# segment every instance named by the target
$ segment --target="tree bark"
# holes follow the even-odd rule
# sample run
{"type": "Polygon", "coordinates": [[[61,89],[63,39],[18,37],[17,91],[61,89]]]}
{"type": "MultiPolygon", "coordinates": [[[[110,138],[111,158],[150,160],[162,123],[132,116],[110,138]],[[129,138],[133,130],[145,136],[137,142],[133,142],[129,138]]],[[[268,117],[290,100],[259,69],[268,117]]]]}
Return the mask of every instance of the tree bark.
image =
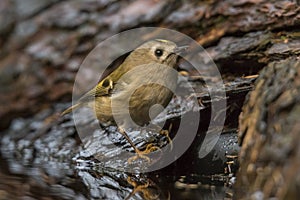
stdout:
{"type": "Polygon", "coordinates": [[[300,148],[299,144],[300,134],[300,74],[300,60],[296,58],[287,58],[289,59],[271,63],[260,73],[260,77],[255,84],[255,88],[248,97],[244,106],[240,119],[240,125],[239,136],[242,147],[239,155],[240,165],[240,169],[237,176],[236,191],[236,199],[245,199],[262,197],[264,199],[272,198],[283,199],[297,199],[300,194],[300,148]]]}
{"type": "MultiPolygon", "coordinates": [[[[101,41],[122,31],[141,26],[154,26],[174,29],[186,34],[205,47],[207,51],[218,67],[225,83],[228,103],[226,123],[224,129],[235,134],[239,125],[239,136],[242,147],[239,157],[241,166],[235,187],[235,197],[246,199],[252,197],[277,197],[281,199],[289,199],[299,196],[299,146],[297,142],[299,138],[299,82],[300,28],[300,12],[299,1],[291,0],[205,0],[201,1],[191,0],[184,1],[170,0],[161,1],[153,0],[127,0],[121,1],[107,0],[65,1],[51,0],[15,0],[0,0],[0,121],[1,139],[1,150],[9,152],[6,156],[12,166],[22,166],[19,171],[31,177],[32,173],[25,165],[42,157],[56,158],[55,163],[64,160],[70,161],[76,153],[83,157],[87,157],[80,147],[73,122],[68,118],[58,118],[57,114],[70,104],[74,80],[81,63],[91,50],[101,41]],[[238,118],[246,95],[252,88],[257,75],[260,75],[255,84],[255,89],[248,97],[239,122],[238,118]]],[[[198,160],[198,152],[194,151],[185,158],[178,166],[190,163],[197,173],[203,173],[199,170],[207,160],[198,160]]],[[[221,148],[224,143],[219,143],[220,148],[208,158],[211,162],[217,156],[225,157],[227,151],[221,148]]],[[[208,111],[210,103],[206,93],[199,93],[197,97],[208,111]]],[[[86,186],[86,196],[91,196],[97,192],[106,194],[106,190],[99,187],[94,191],[86,186]]],[[[202,80],[187,69],[190,78],[198,83],[202,80]]],[[[51,190],[54,195],[50,187],[46,184],[39,184],[38,191],[51,190]]],[[[99,186],[113,184],[94,178],[99,186]]],[[[78,188],[66,186],[74,197],[78,188]]],[[[128,183],[120,197],[125,197],[127,191],[132,185],[128,183]]],[[[217,173],[224,168],[224,160],[217,166],[217,173]]],[[[101,57],[94,62],[89,63],[91,67],[98,66],[101,57]]],[[[202,119],[209,119],[210,115],[204,110],[202,119]]],[[[26,181],[30,185],[33,181],[27,180],[19,180],[21,186],[26,181]]],[[[83,82],[87,82],[91,75],[87,73],[83,82]]],[[[60,179],[68,178],[66,174],[61,173],[60,179]]],[[[125,182],[126,176],[115,181],[125,182]]],[[[211,172],[212,167],[200,170],[211,172]]],[[[30,192],[25,189],[21,196],[30,192]]],[[[234,134],[227,138],[236,138],[234,134]]],[[[33,196],[47,195],[39,193],[33,196]]],[[[82,88],[83,93],[89,88],[82,88]]],[[[91,175],[86,171],[86,178],[91,175]]],[[[154,36],[159,33],[150,33],[154,36]]]]}
{"type": "MultiPolygon", "coordinates": [[[[242,75],[254,74],[271,61],[283,59],[292,54],[299,54],[299,38],[300,10],[296,1],[280,0],[239,0],[219,1],[215,0],[203,1],[176,1],[172,0],[160,1],[151,0],[125,1],[118,2],[112,1],[61,1],[53,0],[41,1],[31,0],[25,3],[15,0],[3,0],[0,5],[2,20],[0,31],[0,69],[1,85],[0,89],[3,94],[0,98],[0,116],[1,120],[0,129],[6,128],[14,117],[28,116],[51,105],[55,102],[64,100],[69,101],[71,97],[72,87],[76,72],[87,53],[100,41],[121,31],[140,26],[160,26],[177,30],[183,32],[196,40],[205,47],[219,67],[222,72],[230,72],[237,76],[242,75]]],[[[90,63],[95,66],[98,63],[90,63]]]]}

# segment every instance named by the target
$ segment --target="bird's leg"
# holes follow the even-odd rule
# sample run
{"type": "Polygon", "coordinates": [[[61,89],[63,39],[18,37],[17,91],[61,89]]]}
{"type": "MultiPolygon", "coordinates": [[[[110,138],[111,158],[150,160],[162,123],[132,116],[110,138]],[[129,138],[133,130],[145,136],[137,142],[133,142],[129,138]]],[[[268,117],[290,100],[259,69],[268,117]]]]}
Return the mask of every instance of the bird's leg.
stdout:
{"type": "Polygon", "coordinates": [[[161,129],[159,132],[160,134],[165,136],[167,139],[170,145],[170,150],[174,149],[173,148],[173,143],[169,135],[170,131],[171,133],[172,128],[172,124],[171,123],[168,129],[168,130],[161,129]]]}
{"type": "Polygon", "coordinates": [[[148,154],[151,153],[151,152],[156,150],[159,149],[159,148],[152,145],[153,144],[148,144],[145,150],[144,151],[140,151],[134,144],[127,134],[124,129],[120,128],[119,127],[119,131],[126,139],[134,149],[134,150],[137,155],[134,156],[129,158],[128,161],[128,163],[132,163],[135,160],[139,158],[145,159],[146,161],[150,163],[150,158],[144,154],[148,154]]]}

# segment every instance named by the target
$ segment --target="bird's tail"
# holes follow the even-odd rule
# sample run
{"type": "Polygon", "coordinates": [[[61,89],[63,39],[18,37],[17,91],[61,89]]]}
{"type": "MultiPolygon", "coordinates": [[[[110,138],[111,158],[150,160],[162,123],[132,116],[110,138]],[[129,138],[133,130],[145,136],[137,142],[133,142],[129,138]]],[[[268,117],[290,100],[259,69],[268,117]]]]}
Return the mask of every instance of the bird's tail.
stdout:
{"type": "Polygon", "coordinates": [[[81,108],[81,103],[78,103],[68,108],[61,113],[61,117],[62,116],[71,112],[79,108],[80,106],[81,108]]]}

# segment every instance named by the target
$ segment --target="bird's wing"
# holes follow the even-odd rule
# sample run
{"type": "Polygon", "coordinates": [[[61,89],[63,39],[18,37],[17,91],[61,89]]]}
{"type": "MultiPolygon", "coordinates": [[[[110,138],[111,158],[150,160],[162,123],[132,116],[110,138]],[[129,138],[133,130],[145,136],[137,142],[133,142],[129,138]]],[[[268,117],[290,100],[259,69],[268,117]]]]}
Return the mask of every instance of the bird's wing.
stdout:
{"type": "Polygon", "coordinates": [[[95,97],[105,96],[106,95],[110,95],[111,90],[113,89],[114,85],[113,77],[109,78],[109,75],[119,67],[129,55],[132,51],[131,51],[122,55],[112,62],[105,70],[99,80],[98,84],[91,90],[82,96],[78,101],[78,102],[83,103],[87,102],[91,100],[94,100],[95,97]]]}
{"type": "Polygon", "coordinates": [[[110,79],[106,78],[99,83],[91,90],[85,94],[78,100],[76,104],[68,108],[64,111],[63,111],[61,115],[63,115],[67,114],[80,107],[86,103],[91,102],[89,101],[94,101],[96,96],[97,97],[107,95],[109,95],[113,87],[113,83],[110,79]]]}
{"type": "Polygon", "coordinates": [[[104,79],[99,83],[92,89],[81,97],[78,101],[78,102],[83,103],[93,100],[94,100],[95,97],[106,96],[104,95],[109,95],[111,90],[113,89],[114,85],[113,81],[111,79],[107,78],[105,79],[104,79]]]}
{"type": "Polygon", "coordinates": [[[130,54],[133,51],[129,51],[131,52],[128,52],[122,55],[113,61],[105,70],[102,74],[102,76],[100,78],[98,83],[100,83],[104,79],[119,67],[130,54]]]}
{"type": "Polygon", "coordinates": [[[131,51],[122,55],[112,62],[105,70],[99,80],[98,84],[92,89],[90,91],[86,93],[78,100],[76,104],[70,107],[63,112],[62,111],[62,115],[69,113],[87,103],[90,101],[94,101],[95,97],[98,97],[107,95],[111,95],[112,91],[113,88],[115,83],[113,81],[114,77],[109,77],[109,75],[119,67],[130,54],[133,51],[131,51]]]}

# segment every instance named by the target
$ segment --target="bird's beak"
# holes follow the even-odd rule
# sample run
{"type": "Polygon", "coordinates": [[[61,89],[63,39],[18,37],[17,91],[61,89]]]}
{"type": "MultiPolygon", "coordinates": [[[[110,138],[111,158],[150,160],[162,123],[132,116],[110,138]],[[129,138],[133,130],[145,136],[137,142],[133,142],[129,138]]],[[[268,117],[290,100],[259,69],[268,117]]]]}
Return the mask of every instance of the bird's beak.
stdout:
{"type": "Polygon", "coordinates": [[[174,49],[174,53],[177,54],[179,54],[185,52],[187,51],[185,50],[187,50],[189,46],[179,46],[181,47],[177,47],[174,49]]]}

